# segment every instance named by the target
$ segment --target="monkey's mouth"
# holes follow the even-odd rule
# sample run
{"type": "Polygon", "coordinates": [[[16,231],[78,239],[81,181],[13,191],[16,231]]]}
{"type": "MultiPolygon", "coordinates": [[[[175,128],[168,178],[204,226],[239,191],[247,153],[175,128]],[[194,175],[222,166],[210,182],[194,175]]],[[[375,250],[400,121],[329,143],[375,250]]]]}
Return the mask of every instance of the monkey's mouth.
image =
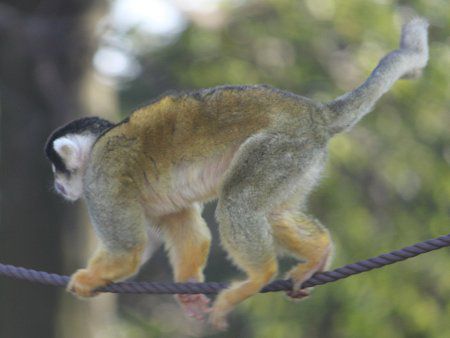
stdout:
{"type": "Polygon", "coordinates": [[[64,196],[65,198],[67,195],[66,191],[63,185],[57,182],[56,182],[54,187],[57,193],[64,196]]]}
{"type": "Polygon", "coordinates": [[[73,202],[79,199],[80,197],[76,192],[68,190],[60,183],[56,182],[55,181],[54,188],[57,194],[61,195],[65,200],[73,202]]]}

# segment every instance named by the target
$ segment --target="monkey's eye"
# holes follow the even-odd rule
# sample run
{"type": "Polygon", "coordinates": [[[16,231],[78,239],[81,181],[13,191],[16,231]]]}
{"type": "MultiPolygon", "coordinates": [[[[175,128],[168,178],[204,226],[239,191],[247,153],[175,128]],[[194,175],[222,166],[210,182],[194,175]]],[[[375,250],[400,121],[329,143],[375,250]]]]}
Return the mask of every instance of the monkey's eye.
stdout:
{"type": "Polygon", "coordinates": [[[69,170],[67,174],[66,174],[69,179],[72,175],[73,175],[77,174],[78,170],[79,169],[71,169],[73,170],[69,170]]]}
{"type": "Polygon", "coordinates": [[[73,174],[75,174],[76,170],[68,171],[57,171],[55,170],[53,174],[54,174],[54,179],[57,180],[58,178],[62,178],[66,180],[70,180],[73,174]]]}

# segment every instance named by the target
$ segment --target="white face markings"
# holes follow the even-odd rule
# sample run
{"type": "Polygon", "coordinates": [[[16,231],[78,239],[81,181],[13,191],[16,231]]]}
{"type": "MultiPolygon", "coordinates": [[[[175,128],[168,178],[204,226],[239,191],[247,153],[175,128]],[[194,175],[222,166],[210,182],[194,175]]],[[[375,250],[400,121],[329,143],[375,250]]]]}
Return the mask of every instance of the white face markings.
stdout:
{"type": "Polygon", "coordinates": [[[54,185],[56,191],[66,199],[71,201],[75,201],[81,197],[83,193],[83,184],[82,180],[89,155],[96,138],[91,134],[68,134],[57,139],[52,143],[55,150],[60,156],[69,172],[67,173],[58,172],[53,164],[52,165],[55,180],[54,185]]]}
{"type": "Polygon", "coordinates": [[[82,168],[90,153],[92,146],[95,141],[95,137],[91,134],[69,134],[55,140],[53,143],[53,146],[56,152],[60,155],[66,166],[68,170],[72,171],[82,168]]]}

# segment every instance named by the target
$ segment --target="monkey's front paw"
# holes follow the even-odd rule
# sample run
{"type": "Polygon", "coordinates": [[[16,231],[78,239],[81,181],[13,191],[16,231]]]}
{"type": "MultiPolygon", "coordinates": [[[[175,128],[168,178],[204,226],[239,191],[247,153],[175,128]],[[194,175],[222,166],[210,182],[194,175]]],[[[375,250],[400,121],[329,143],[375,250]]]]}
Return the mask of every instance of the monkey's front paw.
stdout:
{"type": "Polygon", "coordinates": [[[206,315],[211,312],[211,308],[209,307],[210,299],[202,294],[176,294],[175,297],[181,306],[185,314],[189,317],[194,318],[198,320],[204,320],[206,315]]]}
{"type": "Polygon", "coordinates": [[[100,293],[95,290],[110,283],[109,281],[100,278],[96,276],[91,273],[86,269],[81,269],[72,275],[67,287],[67,290],[77,296],[82,297],[92,297],[100,293]]]}

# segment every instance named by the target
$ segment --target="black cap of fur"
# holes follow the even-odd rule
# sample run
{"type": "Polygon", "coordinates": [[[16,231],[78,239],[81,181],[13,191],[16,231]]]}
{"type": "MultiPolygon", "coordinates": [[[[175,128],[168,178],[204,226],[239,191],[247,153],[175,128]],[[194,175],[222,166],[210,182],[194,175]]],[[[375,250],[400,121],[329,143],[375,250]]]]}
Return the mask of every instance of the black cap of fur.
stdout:
{"type": "Polygon", "coordinates": [[[55,130],[50,136],[47,141],[45,148],[45,153],[50,162],[53,163],[57,171],[67,173],[69,172],[66,167],[64,162],[54,148],[53,143],[55,140],[68,134],[75,134],[90,133],[98,137],[107,130],[114,126],[114,124],[106,120],[96,117],[87,117],[72,121],[61,127],[55,130]]]}

